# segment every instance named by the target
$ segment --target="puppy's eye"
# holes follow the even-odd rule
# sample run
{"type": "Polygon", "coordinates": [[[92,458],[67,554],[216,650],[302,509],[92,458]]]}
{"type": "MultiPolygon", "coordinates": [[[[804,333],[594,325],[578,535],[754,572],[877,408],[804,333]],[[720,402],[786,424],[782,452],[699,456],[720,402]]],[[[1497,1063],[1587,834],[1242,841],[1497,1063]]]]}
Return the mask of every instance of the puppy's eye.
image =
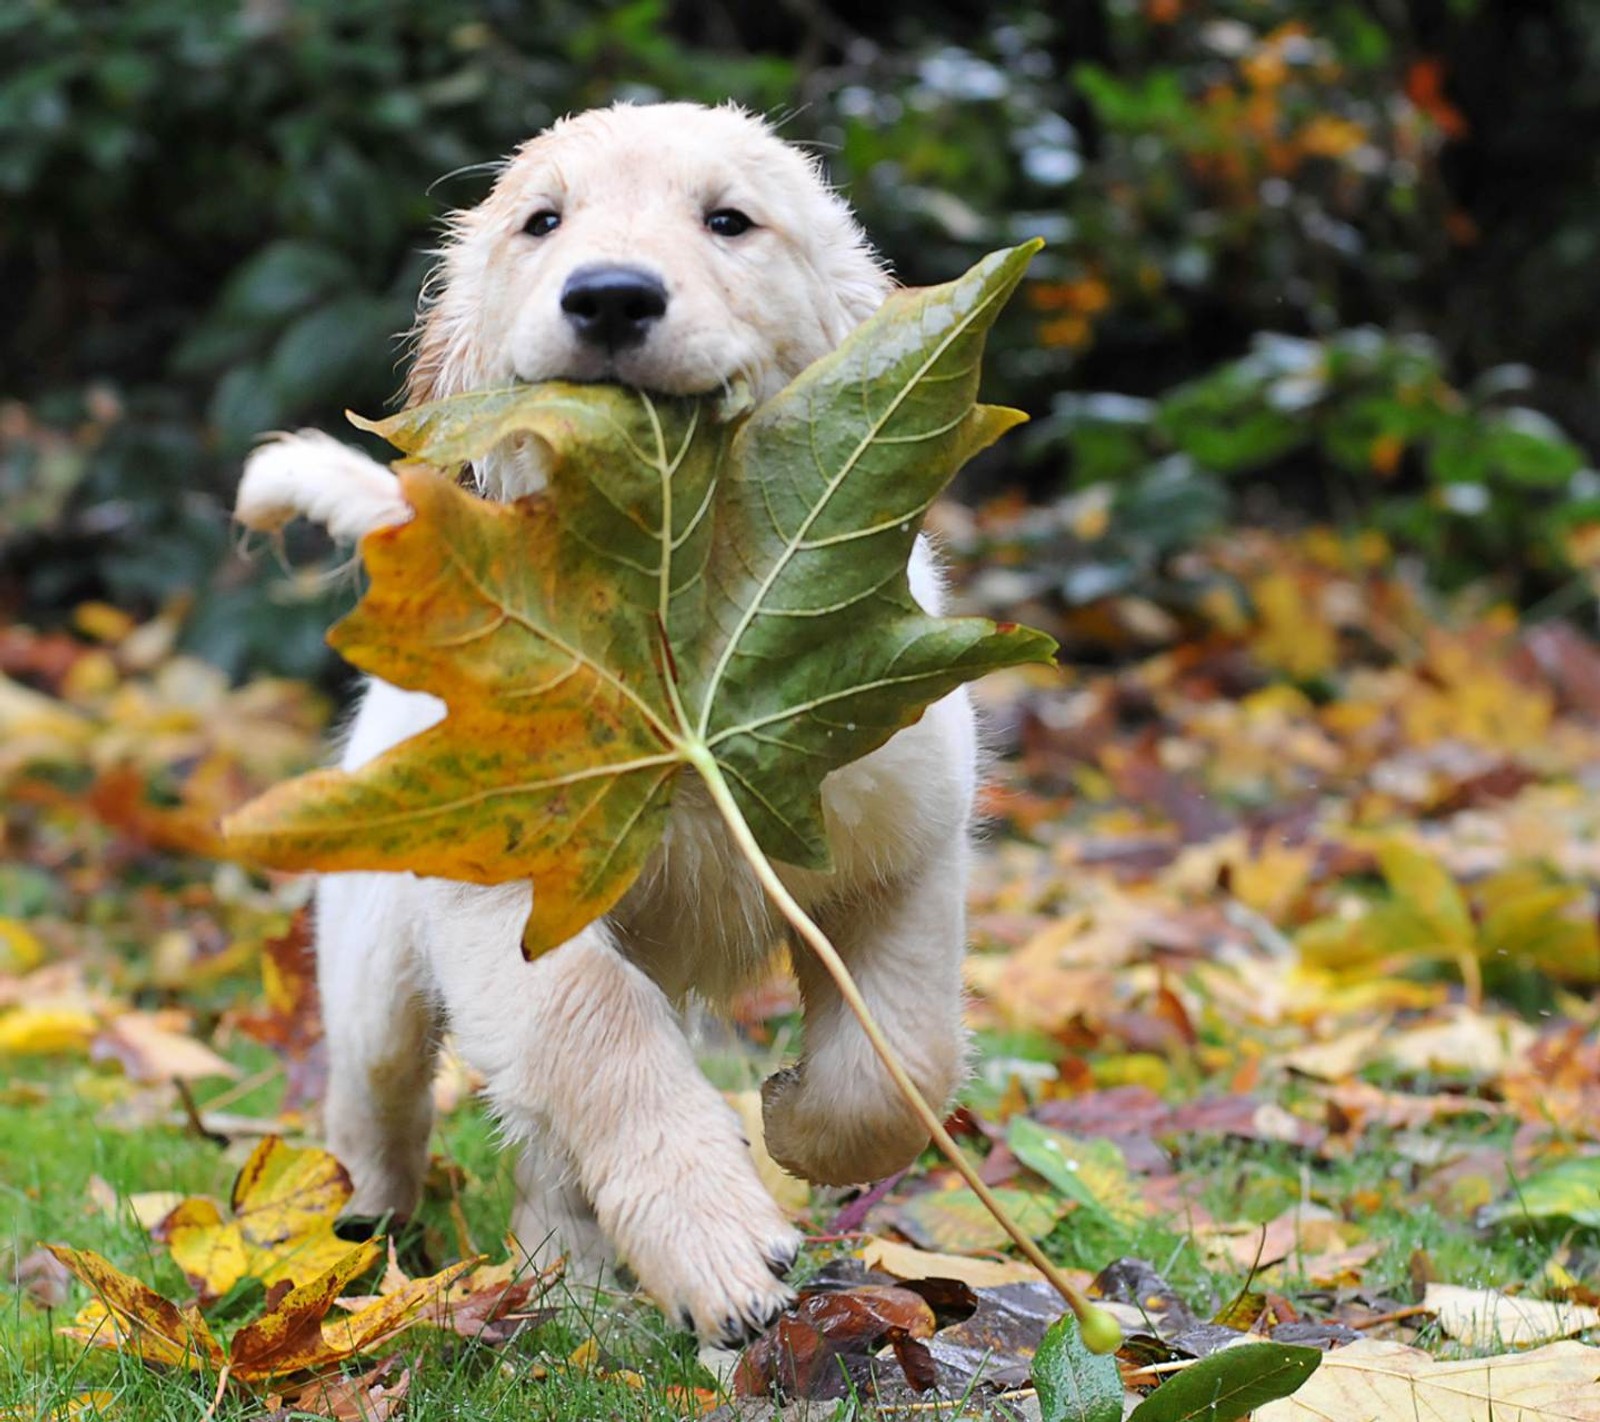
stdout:
{"type": "Polygon", "coordinates": [[[715,235],[727,238],[738,237],[752,228],[755,224],[744,212],[732,208],[723,208],[711,212],[705,219],[706,228],[715,235]]]}
{"type": "Polygon", "coordinates": [[[560,213],[547,209],[541,209],[533,214],[524,225],[523,230],[526,234],[536,238],[544,237],[557,228],[561,222],[560,213]]]}

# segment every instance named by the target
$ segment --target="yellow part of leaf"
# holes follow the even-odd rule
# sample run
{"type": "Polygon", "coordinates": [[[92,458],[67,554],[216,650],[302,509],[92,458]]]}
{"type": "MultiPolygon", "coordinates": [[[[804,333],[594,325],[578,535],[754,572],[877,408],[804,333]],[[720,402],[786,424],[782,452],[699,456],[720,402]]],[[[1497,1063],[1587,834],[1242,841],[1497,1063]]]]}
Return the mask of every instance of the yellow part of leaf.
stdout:
{"type": "Polygon", "coordinates": [[[260,1318],[238,1329],[231,1342],[228,1362],[234,1376],[243,1381],[259,1381],[304,1370],[324,1368],[361,1352],[359,1342],[347,1348],[324,1337],[324,1318],[350,1281],[373,1266],[382,1257],[383,1247],[373,1240],[347,1251],[337,1263],[308,1282],[291,1289],[260,1318]]]}
{"type": "Polygon", "coordinates": [[[1395,1343],[1364,1340],[1328,1353],[1312,1376],[1291,1396],[1255,1409],[1253,1422],[1347,1422],[1426,1418],[1430,1422],[1600,1422],[1600,1350],[1571,1342],[1557,1343],[1526,1353],[1456,1361],[1438,1361],[1426,1352],[1395,1343]]]}
{"type": "MultiPolygon", "coordinates": [[[[1012,1241],[971,1189],[963,1187],[923,1192],[909,1200],[896,1211],[895,1227],[925,1246],[955,1253],[1005,1249],[1012,1241]]],[[[1002,1206],[1021,1227],[1037,1240],[1047,1234],[1072,1206],[1072,1202],[1054,1194],[1003,1187],[992,1190],[1002,1206]]]]}
{"type": "Polygon", "coordinates": [[[267,1137],[255,1148],[234,1183],[229,1215],[210,1199],[195,1196],[181,1202],[161,1223],[159,1235],[169,1246],[173,1259],[205,1300],[222,1296],[243,1278],[252,1277],[270,1285],[287,1279],[300,1284],[322,1274],[348,1256],[350,1245],[333,1234],[333,1224],[353,1193],[349,1178],[336,1159],[320,1149],[290,1147],[278,1137],[267,1137]]]}
{"type": "Polygon", "coordinates": [[[47,1246],[55,1257],[94,1292],[95,1298],[62,1333],[94,1346],[127,1352],[147,1362],[195,1370],[219,1368],[223,1362],[223,1351],[199,1312],[193,1307],[181,1309],[144,1284],[121,1271],[97,1253],[60,1246],[47,1246]]]}
{"type": "Polygon", "coordinates": [[[40,941],[22,921],[14,918],[0,917],[0,974],[19,974],[29,972],[44,961],[45,951],[40,941]]]}
{"type": "Polygon", "coordinates": [[[1306,680],[1326,674],[1337,664],[1339,651],[1337,632],[1326,620],[1316,600],[1307,593],[1300,580],[1285,572],[1271,572],[1256,580],[1250,587],[1260,626],[1250,646],[1259,661],[1298,680],[1306,680]]]}
{"type": "Polygon", "coordinates": [[[109,1389],[88,1389],[52,1407],[48,1412],[40,1412],[34,1405],[23,1405],[0,1409],[0,1422],[68,1422],[80,1418],[111,1418],[120,1415],[123,1394],[109,1389]]]}
{"type": "Polygon", "coordinates": [[[99,1026],[96,1016],[84,1011],[68,1008],[21,1006],[0,1015],[0,1055],[59,1055],[86,1051],[99,1026]]]}

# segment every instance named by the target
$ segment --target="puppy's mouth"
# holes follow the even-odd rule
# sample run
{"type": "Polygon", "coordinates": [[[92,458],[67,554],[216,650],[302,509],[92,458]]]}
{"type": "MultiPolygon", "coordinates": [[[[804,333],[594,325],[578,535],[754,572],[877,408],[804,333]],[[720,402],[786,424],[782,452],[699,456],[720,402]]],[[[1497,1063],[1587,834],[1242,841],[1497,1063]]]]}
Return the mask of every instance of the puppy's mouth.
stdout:
{"type": "Polygon", "coordinates": [[[683,399],[725,395],[742,383],[737,372],[721,375],[673,370],[644,351],[625,350],[613,353],[579,351],[566,360],[536,372],[516,371],[517,382],[533,384],[556,380],[576,384],[615,385],[654,396],[683,399]]]}

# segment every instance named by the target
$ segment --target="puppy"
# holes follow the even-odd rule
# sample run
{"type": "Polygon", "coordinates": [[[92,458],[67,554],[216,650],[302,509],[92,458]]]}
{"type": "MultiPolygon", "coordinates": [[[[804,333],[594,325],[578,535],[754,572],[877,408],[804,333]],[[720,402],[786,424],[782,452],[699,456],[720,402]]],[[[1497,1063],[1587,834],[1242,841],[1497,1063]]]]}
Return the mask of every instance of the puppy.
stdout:
{"type": "MultiPolygon", "coordinates": [[[[326,1133],[356,1184],[352,1213],[405,1216],[416,1207],[427,1160],[435,1050],[446,1027],[482,1078],[504,1134],[521,1145],[514,1233],[536,1261],[564,1253],[580,1278],[623,1260],[666,1312],[705,1338],[733,1342],[763,1327],[792,1296],[784,1281],[800,1239],[759,1183],[733,1113],[698,1071],[675,1009],[691,993],[716,1002],[763,968],[784,931],[697,783],[685,776],[663,844],[612,915],[531,964],[518,952],[527,886],[488,888],[379,872],[324,876],[316,893],[319,976],[330,1058],[326,1133]]],[[[438,270],[425,290],[407,396],[414,403],[519,381],[613,381],[678,396],[720,391],[739,380],[765,398],[834,346],[879,304],[891,285],[845,204],[824,185],[816,163],[737,108],[670,104],[597,110],[562,121],[515,152],[482,205],[453,216],[438,270]]],[[[823,791],[834,873],[783,870],[785,881],[842,952],[872,1009],[926,1097],[945,1103],[962,1075],[961,979],[969,824],[977,758],[970,702],[956,692],[868,757],[829,776],[823,791]]],[[[802,952],[796,962],[806,1017],[803,1059],[763,1088],[767,1147],[784,1167],[818,1183],[873,1181],[909,1163],[926,1141],[827,975],[802,952]]],[[[252,457],[240,493],[240,517],[258,527],[301,511],[346,537],[408,516],[387,471],[322,436],[290,436],[252,457]]],[[[442,718],[441,702],[375,681],[368,685],[341,762],[352,769],[442,718]]],[[[542,485],[533,448],[510,442],[473,472],[485,495],[510,500],[542,485]]],[[[912,590],[927,611],[939,611],[938,574],[921,543],[912,558],[912,590]]]]}

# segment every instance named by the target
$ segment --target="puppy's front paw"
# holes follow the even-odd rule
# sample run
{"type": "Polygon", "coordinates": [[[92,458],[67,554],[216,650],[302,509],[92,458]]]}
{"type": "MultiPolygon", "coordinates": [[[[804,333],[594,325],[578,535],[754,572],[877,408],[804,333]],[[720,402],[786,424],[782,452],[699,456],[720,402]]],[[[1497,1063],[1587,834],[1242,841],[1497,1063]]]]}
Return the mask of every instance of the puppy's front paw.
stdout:
{"type": "Polygon", "coordinates": [[[783,1279],[798,1256],[800,1237],[752,1175],[749,1179],[696,1180],[693,1186],[650,1190],[646,1180],[630,1181],[627,1200],[600,1201],[602,1218],[617,1208],[619,1246],[628,1264],[666,1315],[707,1341],[733,1346],[761,1333],[795,1296],[783,1279]]]}

